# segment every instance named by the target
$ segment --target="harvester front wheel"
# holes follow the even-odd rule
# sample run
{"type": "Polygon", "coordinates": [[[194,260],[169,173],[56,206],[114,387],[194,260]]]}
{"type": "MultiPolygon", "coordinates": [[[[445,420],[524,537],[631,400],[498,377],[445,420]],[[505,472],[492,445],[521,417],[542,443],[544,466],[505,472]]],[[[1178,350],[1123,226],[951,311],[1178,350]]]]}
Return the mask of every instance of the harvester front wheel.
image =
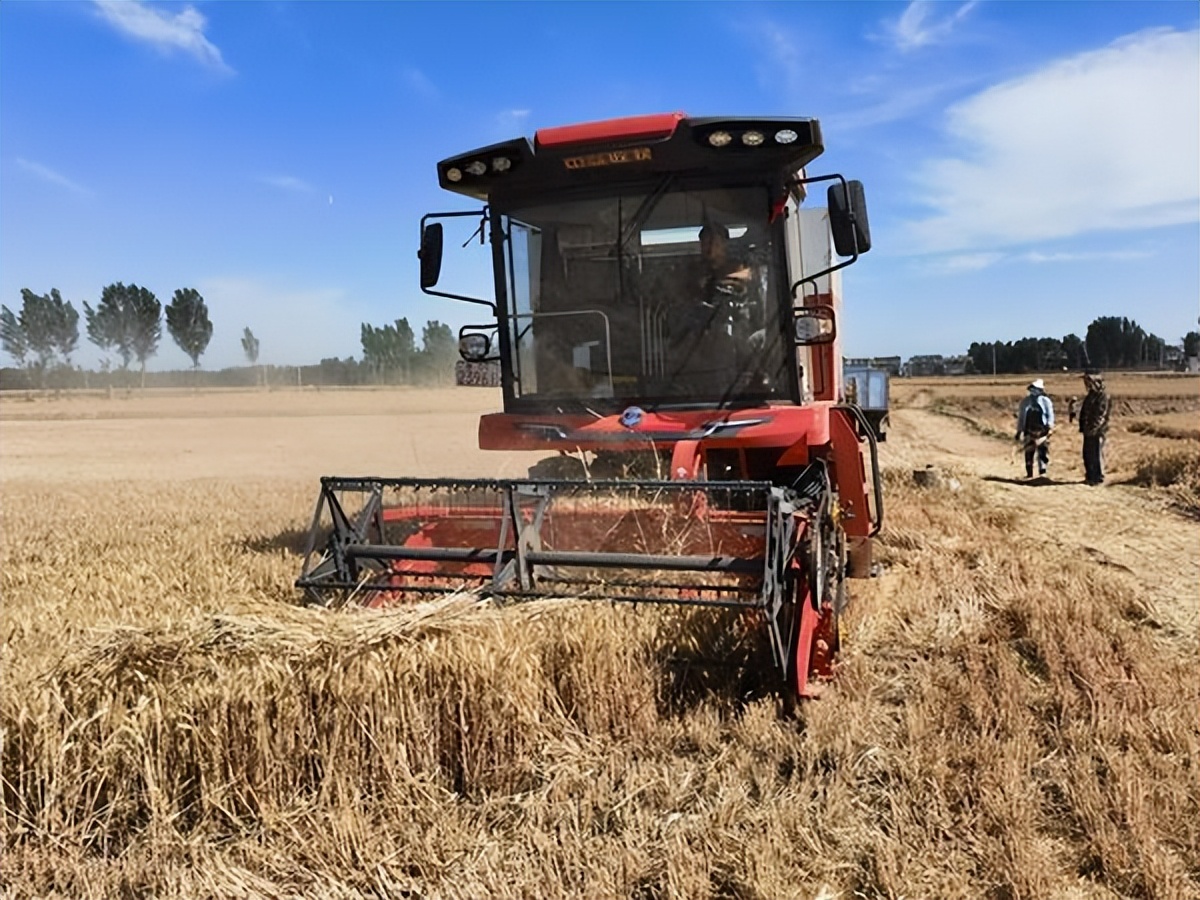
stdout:
{"type": "Polygon", "coordinates": [[[827,514],[819,514],[809,523],[802,577],[798,579],[796,602],[795,629],[789,657],[787,677],[788,687],[800,698],[816,698],[824,687],[822,682],[830,678],[840,646],[839,618],[846,601],[845,589],[846,547],[843,533],[827,514]]]}

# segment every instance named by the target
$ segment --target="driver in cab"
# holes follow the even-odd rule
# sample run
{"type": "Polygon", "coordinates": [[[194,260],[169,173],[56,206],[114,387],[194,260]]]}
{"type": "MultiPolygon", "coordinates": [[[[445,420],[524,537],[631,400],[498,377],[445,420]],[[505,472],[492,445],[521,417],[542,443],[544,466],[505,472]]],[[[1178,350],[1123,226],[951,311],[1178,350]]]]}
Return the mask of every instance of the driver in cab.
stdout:
{"type": "Polygon", "coordinates": [[[751,270],[747,264],[731,255],[729,231],[723,224],[709,220],[699,230],[700,257],[691,263],[682,283],[685,289],[680,299],[683,304],[682,317],[677,323],[680,337],[694,341],[702,335],[715,336],[715,331],[729,335],[733,310],[742,304],[748,295],[751,279],[751,270]]]}
{"type": "Polygon", "coordinates": [[[751,311],[747,308],[754,295],[752,266],[731,252],[729,231],[725,225],[708,219],[699,231],[700,258],[694,260],[683,282],[686,289],[681,299],[686,306],[675,323],[675,338],[683,349],[683,364],[698,389],[710,392],[725,392],[739,369],[755,355],[761,353],[764,334],[748,324],[751,311]]]}
{"type": "Polygon", "coordinates": [[[703,302],[711,307],[722,297],[743,296],[747,291],[751,275],[749,266],[731,257],[729,253],[729,232],[723,224],[715,222],[705,222],[699,233],[702,269],[698,285],[703,302]]]}

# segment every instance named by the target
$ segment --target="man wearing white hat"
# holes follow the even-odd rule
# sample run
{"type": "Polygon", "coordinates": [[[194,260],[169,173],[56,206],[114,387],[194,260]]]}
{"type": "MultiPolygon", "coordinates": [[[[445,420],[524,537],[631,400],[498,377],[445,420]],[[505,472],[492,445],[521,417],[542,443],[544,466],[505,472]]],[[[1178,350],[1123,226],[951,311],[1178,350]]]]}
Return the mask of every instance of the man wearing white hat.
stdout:
{"type": "Polygon", "coordinates": [[[1046,476],[1049,460],[1049,436],[1055,425],[1053,403],[1045,391],[1044,381],[1039,377],[1028,385],[1028,394],[1022,399],[1017,412],[1017,429],[1016,440],[1024,445],[1026,478],[1033,478],[1033,466],[1035,455],[1038,463],[1038,476],[1046,476]]]}

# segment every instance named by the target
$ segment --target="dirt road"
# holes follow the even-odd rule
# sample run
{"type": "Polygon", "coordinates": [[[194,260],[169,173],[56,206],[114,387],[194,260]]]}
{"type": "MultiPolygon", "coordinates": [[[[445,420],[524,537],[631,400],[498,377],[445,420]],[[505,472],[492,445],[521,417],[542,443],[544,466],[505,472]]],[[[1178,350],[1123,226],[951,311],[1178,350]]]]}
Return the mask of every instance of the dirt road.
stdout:
{"type": "Polygon", "coordinates": [[[960,479],[977,479],[987,498],[997,506],[1019,511],[1014,553],[1031,540],[1053,552],[1088,558],[1145,586],[1145,597],[1171,631],[1193,642],[1200,627],[1200,524],[1182,516],[1143,489],[1112,482],[1096,488],[1083,484],[1079,462],[1069,455],[1077,448],[1064,438],[1051,462],[1050,479],[1026,482],[1021,459],[1014,460],[1010,443],[973,432],[966,424],[920,407],[892,410],[891,429],[882,456],[884,466],[918,469],[931,464],[960,479]]]}

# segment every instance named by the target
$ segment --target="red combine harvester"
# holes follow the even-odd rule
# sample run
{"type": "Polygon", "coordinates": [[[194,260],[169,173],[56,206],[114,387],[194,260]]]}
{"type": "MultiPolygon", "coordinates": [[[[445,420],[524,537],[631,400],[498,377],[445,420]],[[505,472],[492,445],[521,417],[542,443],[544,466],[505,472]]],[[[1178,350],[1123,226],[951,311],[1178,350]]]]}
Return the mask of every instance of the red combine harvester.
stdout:
{"type": "Polygon", "coordinates": [[[867,574],[871,540],[883,520],[875,435],[857,405],[842,402],[840,272],[871,247],[862,184],[836,175],[809,177],[805,168],[824,150],[819,123],[812,119],[690,118],[678,112],[559,127],[452,157],[437,165],[441,187],[486,203],[482,211],[430,214],[421,221],[421,285],[427,293],[486,306],[488,322],[459,331],[460,354],[470,367],[499,367],[505,411],[481,418],[480,448],[558,452],[520,480],[324,478],[299,586],[315,601],[387,605],[433,594],[475,588],[498,600],[552,596],[738,608],[762,621],[776,666],[796,695],[812,696],[832,670],[847,576],[867,574]],[[490,300],[438,291],[445,217],[475,216],[492,247],[495,298],[490,300]],[[804,207],[809,186],[827,181],[828,208],[804,207]]]}

